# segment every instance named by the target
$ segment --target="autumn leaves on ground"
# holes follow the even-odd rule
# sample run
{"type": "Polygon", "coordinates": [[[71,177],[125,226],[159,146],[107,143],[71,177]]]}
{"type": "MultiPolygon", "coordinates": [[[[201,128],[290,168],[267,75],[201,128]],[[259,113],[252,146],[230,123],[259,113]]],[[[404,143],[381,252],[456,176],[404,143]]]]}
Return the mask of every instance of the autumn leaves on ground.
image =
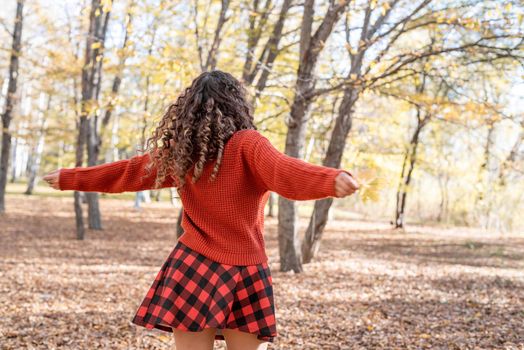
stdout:
{"type": "MultiPolygon", "coordinates": [[[[279,273],[275,218],[266,218],[266,242],[273,277],[279,336],[269,349],[522,349],[524,342],[524,236],[482,233],[471,229],[442,229],[412,226],[404,232],[393,231],[384,223],[336,219],[328,223],[320,252],[313,262],[304,266],[304,274],[279,273]]],[[[0,344],[3,349],[172,349],[174,340],[166,333],[135,326],[130,321],[161,265],[175,244],[176,209],[166,202],[145,204],[142,211],[136,211],[131,200],[103,199],[104,231],[89,231],[84,242],[75,239],[71,197],[58,198],[10,194],[10,210],[2,217],[0,255],[0,344]]],[[[225,349],[224,341],[216,341],[215,349],[225,349]]],[[[306,221],[301,219],[302,232],[306,221]]]]}

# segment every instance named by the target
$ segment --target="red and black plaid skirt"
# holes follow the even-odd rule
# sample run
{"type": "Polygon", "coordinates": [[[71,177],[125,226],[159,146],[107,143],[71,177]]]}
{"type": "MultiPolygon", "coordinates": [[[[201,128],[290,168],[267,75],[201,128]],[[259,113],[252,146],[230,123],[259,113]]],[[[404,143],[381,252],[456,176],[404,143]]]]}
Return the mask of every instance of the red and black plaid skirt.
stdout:
{"type": "Polygon", "coordinates": [[[171,333],[173,328],[189,331],[201,331],[207,328],[217,328],[215,340],[225,340],[221,329],[228,328],[256,334],[258,339],[273,342],[277,334],[271,274],[267,262],[254,265],[241,266],[218,263],[195,251],[179,241],[174,248],[158,273],[147,294],[137,311],[132,321],[135,324],[151,329],[156,328],[171,333]]]}

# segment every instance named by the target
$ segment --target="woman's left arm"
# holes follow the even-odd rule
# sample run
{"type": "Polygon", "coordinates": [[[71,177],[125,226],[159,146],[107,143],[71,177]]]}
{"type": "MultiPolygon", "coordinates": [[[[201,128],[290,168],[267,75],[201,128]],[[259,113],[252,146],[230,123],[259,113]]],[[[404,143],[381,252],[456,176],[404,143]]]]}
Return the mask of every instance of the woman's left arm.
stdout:
{"type": "MultiPolygon", "coordinates": [[[[111,193],[134,192],[145,190],[152,189],[157,175],[157,169],[152,167],[148,176],[145,168],[150,158],[148,153],[144,153],[146,154],[134,156],[128,159],[113,162],[94,166],[86,167],[64,168],[60,169],[58,176],[58,190],[74,190],[86,192],[98,192],[111,193]]],[[[177,187],[174,180],[171,176],[167,176],[159,188],[172,187],[177,187]]]]}

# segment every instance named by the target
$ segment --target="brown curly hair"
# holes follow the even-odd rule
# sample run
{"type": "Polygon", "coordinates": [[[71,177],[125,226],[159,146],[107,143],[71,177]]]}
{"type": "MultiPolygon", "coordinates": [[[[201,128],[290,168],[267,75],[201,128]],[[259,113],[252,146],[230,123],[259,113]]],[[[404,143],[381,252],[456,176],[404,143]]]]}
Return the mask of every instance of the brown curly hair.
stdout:
{"type": "Polygon", "coordinates": [[[257,129],[255,125],[252,110],[252,106],[248,101],[247,92],[242,83],[229,73],[218,70],[203,72],[180,94],[174,103],[170,104],[151,137],[147,139],[145,151],[150,154],[150,161],[146,167],[148,176],[154,166],[158,169],[154,188],[158,188],[168,175],[178,179],[177,190],[180,194],[185,184],[185,174],[195,165],[192,180],[193,184],[200,178],[206,162],[216,159],[213,171],[210,177],[211,181],[215,180],[220,166],[225,143],[234,132],[243,129],[257,129]],[[160,147],[157,141],[161,141],[160,147]]]}

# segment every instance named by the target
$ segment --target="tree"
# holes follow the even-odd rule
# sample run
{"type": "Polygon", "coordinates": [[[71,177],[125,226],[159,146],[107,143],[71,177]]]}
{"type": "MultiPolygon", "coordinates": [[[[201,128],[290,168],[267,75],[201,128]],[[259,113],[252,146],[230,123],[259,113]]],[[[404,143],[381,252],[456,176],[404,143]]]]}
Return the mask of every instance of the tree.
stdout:
{"type": "Polygon", "coordinates": [[[267,23],[267,19],[269,15],[269,8],[271,4],[271,0],[267,0],[263,10],[259,16],[258,0],[254,0],[253,3],[252,13],[249,18],[250,26],[248,33],[247,52],[242,73],[242,79],[247,86],[255,85],[255,93],[253,97],[253,104],[256,105],[256,101],[266,87],[273,65],[281,50],[280,46],[280,42],[283,36],[283,29],[290,9],[292,5],[292,0],[284,0],[277,21],[274,25],[270,35],[262,49],[259,57],[254,63],[255,50],[260,41],[262,33],[267,23]],[[258,74],[260,74],[256,84],[255,79],[258,74]],[[260,17],[257,23],[256,17],[260,17]]]}
{"type": "MultiPolygon", "coordinates": [[[[417,151],[421,138],[421,133],[431,120],[434,113],[422,104],[415,101],[407,101],[414,106],[415,110],[416,124],[403,158],[402,170],[400,175],[400,179],[396,196],[396,205],[395,228],[400,228],[404,227],[404,222],[407,196],[417,159],[417,151]]],[[[416,94],[420,95],[426,93],[428,82],[427,74],[423,72],[421,77],[415,85],[416,94]]],[[[437,89],[434,99],[438,98],[440,93],[446,95],[446,90],[442,88],[444,84],[440,84],[437,89]]]]}
{"type": "MultiPolygon", "coordinates": [[[[204,44],[199,31],[198,14],[198,0],[194,0],[194,15],[195,33],[198,55],[200,63],[201,71],[205,71],[214,70],[216,67],[218,53],[222,39],[222,31],[225,24],[229,18],[227,14],[231,0],[221,0],[221,6],[216,26],[214,33],[213,40],[207,50],[206,58],[204,58],[204,44]]],[[[207,17],[209,13],[207,11],[205,22],[207,22],[207,17]]]]}
{"type": "Polygon", "coordinates": [[[22,27],[23,23],[23,12],[24,0],[18,0],[17,3],[14,25],[14,29],[12,33],[12,47],[10,59],[8,85],[7,94],[5,102],[5,109],[2,115],[2,147],[0,157],[0,213],[5,212],[5,195],[7,180],[7,176],[11,144],[11,134],[9,130],[10,125],[13,118],[13,114],[16,102],[17,85],[19,66],[19,58],[21,54],[22,27]]]}
{"type": "MultiPolygon", "coordinates": [[[[505,22],[505,18],[499,18],[496,22],[488,18],[483,20],[477,12],[489,6],[482,1],[468,1],[463,4],[450,2],[435,3],[430,0],[412,1],[393,0],[380,2],[373,0],[353,2],[346,18],[346,43],[349,59],[349,69],[345,78],[332,79],[327,86],[310,90],[305,97],[311,99],[328,91],[343,91],[343,96],[338,108],[338,114],[323,165],[334,167],[340,167],[347,138],[351,128],[356,105],[360,97],[368,91],[376,91],[395,82],[420,73],[412,65],[428,57],[461,55],[468,64],[509,59],[522,59],[518,52],[523,46],[520,34],[507,32],[501,24],[505,22]],[[415,33],[427,37],[429,41],[418,43],[417,50],[401,43],[415,33]],[[437,30],[439,34],[435,43],[431,43],[431,37],[426,33],[431,30],[437,30]],[[452,30],[460,40],[447,40],[443,33],[448,33],[452,30]],[[350,17],[361,19],[359,24],[350,21],[350,17]]],[[[303,263],[309,262],[318,250],[321,236],[327,222],[328,212],[333,202],[332,198],[315,201],[314,210],[309,223],[302,246],[303,263]]]]}
{"type": "MultiPolygon", "coordinates": [[[[126,62],[130,55],[130,51],[128,47],[132,25],[132,21],[135,3],[134,0],[128,4],[128,8],[124,22],[124,38],[118,54],[118,61],[115,74],[114,76],[109,99],[105,107],[104,117],[102,118],[101,131],[98,136],[98,143],[100,146],[105,138],[104,136],[108,133],[108,126],[111,121],[111,118],[116,105],[123,77],[123,74],[126,62]]],[[[114,143],[112,145],[114,148],[114,143]]]]}
{"type": "MultiPolygon", "coordinates": [[[[313,100],[308,96],[314,88],[316,80],[314,73],[320,54],[335,25],[338,21],[349,1],[330,1],[328,9],[316,31],[313,34],[313,20],[315,13],[314,0],[305,0],[300,39],[299,64],[294,92],[294,96],[287,125],[287,129],[284,154],[298,158],[302,157],[306,128],[306,116],[313,100]]],[[[294,201],[279,196],[278,203],[279,210],[278,215],[278,230],[280,261],[280,271],[287,271],[292,270],[296,272],[302,272],[300,250],[297,246],[297,213],[294,201]]]]}
{"type": "Polygon", "coordinates": [[[52,97],[44,92],[41,92],[40,97],[39,109],[37,113],[35,139],[33,142],[29,165],[29,178],[25,194],[32,194],[36,180],[38,172],[40,168],[42,155],[44,150],[44,146],[47,122],[47,114],[50,112],[51,108],[52,97]]]}
{"type": "MultiPolygon", "coordinates": [[[[87,146],[88,156],[88,165],[96,165],[99,150],[98,145],[98,138],[97,115],[95,102],[98,98],[101,82],[102,58],[102,54],[107,26],[109,19],[109,11],[107,7],[103,6],[100,0],[92,0],[89,21],[89,28],[85,46],[84,65],[82,69],[81,87],[82,91],[81,98],[81,111],[78,131],[76,155],[76,161],[75,166],[80,168],[83,164],[83,159],[84,147],[87,146]]],[[[101,229],[101,224],[100,213],[98,201],[98,193],[86,193],[88,203],[89,221],[90,228],[101,229]]],[[[77,239],[84,239],[85,233],[80,197],[80,192],[74,191],[74,202],[76,222],[77,239]]]]}

